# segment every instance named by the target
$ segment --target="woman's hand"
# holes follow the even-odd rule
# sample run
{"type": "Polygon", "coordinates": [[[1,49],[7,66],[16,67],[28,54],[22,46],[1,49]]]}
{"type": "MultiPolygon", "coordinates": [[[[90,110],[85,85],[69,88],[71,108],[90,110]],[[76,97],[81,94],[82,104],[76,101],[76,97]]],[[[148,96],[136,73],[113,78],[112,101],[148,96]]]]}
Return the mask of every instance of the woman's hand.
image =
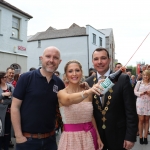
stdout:
{"type": "Polygon", "coordinates": [[[100,92],[104,90],[103,89],[100,85],[100,83],[104,81],[104,79],[101,80],[100,79],[96,85],[95,83],[91,89],[88,89],[92,92],[90,93],[96,93],[94,94],[100,95],[102,93],[100,92]]]}
{"type": "Polygon", "coordinates": [[[140,96],[147,94],[147,92],[143,92],[139,94],[141,95],[140,96]]]}
{"type": "Polygon", "coordinates": [[[146,91],[146,94],[150,96],[150,91],[146,91]]]}
{"type": "Polygon", "coordinates": [[[8,97],[12,95],[12,93],[10,92],[6,92],[2,93],[2,96],[8,96],[8,97]]]}
{"type": "Polygon", "coordinates": [[[99,137],[97,140],[98,146],[98,150],[102,150],[104,145],[99,137]]]}

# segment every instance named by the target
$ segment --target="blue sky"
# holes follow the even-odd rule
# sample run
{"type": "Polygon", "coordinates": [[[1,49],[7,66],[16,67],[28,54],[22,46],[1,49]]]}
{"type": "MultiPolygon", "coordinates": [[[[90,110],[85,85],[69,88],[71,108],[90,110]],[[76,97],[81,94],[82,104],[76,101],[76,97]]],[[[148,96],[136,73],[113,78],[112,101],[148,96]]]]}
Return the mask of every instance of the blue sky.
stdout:
{"type": "MultiPolygon", "coordinates": [[[[129,59],[136,50],[147,35],[150,31],[150,1],[148,0],[87,0],[30,0],[5,0],[8,2],[33,16],[33,19],[29,20],[28,25],[28,35],[32,35],[37,32],[44,31],[50,26],[51,26],[57,29],[62,29],[67,28],[73,23],[75,23],[82,27],[88,24],[92,26],[97,29],[113,28],[115,43],[116,59],[124,65],[126,64],[129,59]]],[[[148,37],[128,64],[129,65],[136,65],[136,61],[144,62],[150,64],[150,34],[148,37]]]]}

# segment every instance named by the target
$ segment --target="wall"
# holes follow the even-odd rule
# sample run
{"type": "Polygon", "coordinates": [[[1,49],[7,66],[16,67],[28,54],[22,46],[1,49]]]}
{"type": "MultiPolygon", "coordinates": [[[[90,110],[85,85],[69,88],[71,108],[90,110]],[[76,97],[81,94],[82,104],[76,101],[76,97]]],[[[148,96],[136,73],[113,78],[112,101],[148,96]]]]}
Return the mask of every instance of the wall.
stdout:
{"type": "Polygon", "coordinates": [[[105,48],[105,35],[96,29],[89,25],[87,25],[86,28],[86,32],[89,36],[88,35],[88,40],[89,54],[89,68],[91,68],[92,67],[93,69],[92,58],[92,54],[95,49],[99,47],[100,47],[99,37],[103,38],[102,39],[102,46],[100,46],[105,48]],[[96,44],[93,43],[93,32],[96,36],[96,44]]]}
{"type": "Polygon", "coordinates": [[[83,67],[84,75],[88,76],[88,52],[87,54],[88,47],[87,40],[87,36],[81,36],[77,37],[73,37],[63,38],[44,40],[41,40],[41,48],[38,48],[38,41],[36,41],[28,42],[28,63],[27,67],[29,71],[29,68],[33,67],[37,68],[40,67],[39,64],[39,56],[41,56],[43,52],[44,49],[50,46],[54,46],[58,48],[60,50],[61,54],[62,61],[60,65],[59,66],[58,70],[62,75],[64,72],[64,67],[66,63],[70,60],[71,60],[75,59],[79,61],[83,67]]]}
{"type": "Polygon", "coordinates": [[[0,52],[0,71],[6,71],[6,67],[7,69],[10,65],[15,63],[20,65],[21,67],[21,73],[28,71],[27,70],[27,64],[26,66],[27,62],[27,57],[26,56],[22,56],[6,53],[0,52]]]}
{"type": "MultiPolygon", "coordinates": [[[[27,59],[27,58],[26,53],[27,55],[27,49],[25,50],[18,50],[18,46],[23,46],[21,47],[27,48],[27,25],[28,21],[27,17],[11,9],[4,6],[0,5],[0,52],[2,52],[0,56],[1,62],[3,59],[3,64],[5,62],[7,63],[7,67],[11,65],[12,64],[8,64],[8,59],[9,61],[10,62],[17,63],[21,66],[23,71],[27,71],[27,60],[26,61],[22,61],[26,64],[22,64],[22,62],[16,61],[17,60],[13,58],[16,58],[22,60],[22,58],[27,59]],[[12,39],[12,16],[14,16],[18,18],[20,18],[20,34],[19,39],[12,39]],[[9,58],[5,57],[3,58],[3,56],[9,56],[9,58]],[[20,54],[23,55],[25,56],[20,56],[20,54]],[[2,54],[5,53],[6,52],[6,54],[2,54]],[[9,54],[7,54],[8,51],[9,54]],[[15,54],[14,52],[15,50],[15,54]],[[14,54],[16,55],[13,55],[14,54]],[[12,59],[14,60],[11,60],[12,59]]],[[[0,68],[4,70],[5,70],[5,66],[4,68],[0,68]]]]}

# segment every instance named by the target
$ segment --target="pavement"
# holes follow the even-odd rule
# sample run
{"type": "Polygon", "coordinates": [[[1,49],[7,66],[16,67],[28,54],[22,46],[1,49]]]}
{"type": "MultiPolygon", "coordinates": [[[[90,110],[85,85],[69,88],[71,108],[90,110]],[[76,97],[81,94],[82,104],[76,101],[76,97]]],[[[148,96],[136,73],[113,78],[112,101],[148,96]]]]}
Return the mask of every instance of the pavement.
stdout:
{"type": "MultiPolygon", "coordinates": [[[[148,137],[148,142],[149,142],[146,146],[145,144],[143,145],[142,146],[139,142],[139,136],[137,136],[137,141],[132,149],[133,150],[150,150],[150,134],[148,137]]],[[[58,143],[60,136],[60,135],[59,133],[56,137],[56,139],[57,143],[58,143]]],[[[15,145],[15,138],[12,138],[12,141],[15,145]]],[[[9,148],[9,150],[15,150],[15,146],[14,148],[9,148]]]]}

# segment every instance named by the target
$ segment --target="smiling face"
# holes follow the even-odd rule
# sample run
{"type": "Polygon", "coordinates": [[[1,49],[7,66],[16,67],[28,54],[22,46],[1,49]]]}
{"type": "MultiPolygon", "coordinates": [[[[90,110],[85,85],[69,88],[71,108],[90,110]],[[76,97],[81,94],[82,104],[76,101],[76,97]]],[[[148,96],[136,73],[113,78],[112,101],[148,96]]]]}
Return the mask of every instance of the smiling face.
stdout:
{"type": "Polygon", "coordinates": [[[107,72],[108,68],[109,70],[110,58],[108,58],[107,52],[104,50],[100,51],[96,51],[93,53],[93,57],[92,60],[94,68],[98,71],[99,74],[103,75],[107,72]]]}
{"type": "Polygon", "coordinates": [[[7,81],[7,77],[6,73],[0,73],[0,84],[6,83],[7,81]]]}
{"type": "Polygon", "coordinates": [[[144,70],[146,71],[143,71],[142,77],[143,81],[148,82],[150,81],[150,71],[148,70],[144,70]]]}
{"type": "Polygon", "coordinates": [[[57,70],[58,67],[61,61],[60,58],[60,53],[58,49],[54,47],[49,47],[45,49],[43,55],[41,56],[42,66],[42,67],[46,72],[51,73],[52,73],[56,70],[57,70]]]}
{"type": "Polygon", "coordinates": [[[9,80],[12,80],[14,78],[15,72],[13,69],[8,69],[7,72],[7,76],[9,80]]]}
{"type": "Polygon", "coordinates": [[[67,79],[68,79],[69,83],[71,83],[76,84],[80,82],[82,77],[82,70],[79,64],[77,63],[71,63],[66,66],[66,71],[65,71],[67,79]]]}

